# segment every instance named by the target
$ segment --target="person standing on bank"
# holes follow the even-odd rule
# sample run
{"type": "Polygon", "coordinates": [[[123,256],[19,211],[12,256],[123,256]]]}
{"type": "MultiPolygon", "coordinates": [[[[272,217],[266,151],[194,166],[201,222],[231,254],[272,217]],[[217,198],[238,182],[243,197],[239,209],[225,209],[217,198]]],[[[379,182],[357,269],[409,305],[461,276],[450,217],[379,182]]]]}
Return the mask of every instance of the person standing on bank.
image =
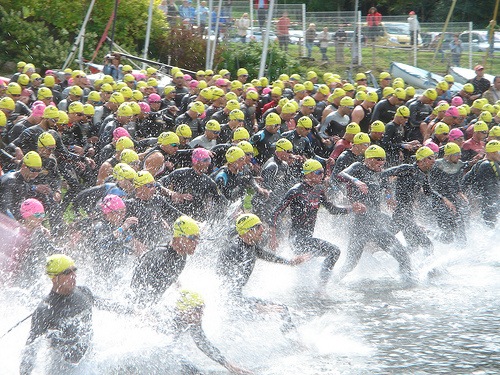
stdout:
{"type": "Polygon", "coordinates": [[[418,19],[416,13],[413,11],[409,11],[409,16],[407,20],[409,25],[410,37],[410,45],[413,46],[417,43],[418,43],[418,36],[420,31],[420,27],[418,19]]]}
{"type": "Polygon", "coordinates": [[[284,50],[286,52],[288,51],[289,37],[289,28],[291,24],[291,22],[287,12],[284,12],[282,16],[278,21],[276,25],[276,31],[279,43],[280,48],[284,50]]]}
{"type": "Polygon", "coordinates": [[[322,61],[328,61],[327,52],[328,46],[331,38],[329,33],[328,31],[328,27],[324,27],[322,32],[318,33],[318,37],[320,45],[320,51],[322,55],[322,61]]]}
{"type": "Polygon", "coordinates": [[[380,25],[382,20],[382,16],[375,7],[370,7],[369,12],[366,17],[367,24],[369,29],[368,38],[373,42],[375,42],[376,38],[376,37],[380,35],[380,25]]]}
{"type": "Polygon", "coordinates": [[[306,31],[305,36],[306,45],[307,51],[307,56],[308,58],[312,58],[312,49],[314,45],[314,42],[316,38],[316,25],[313,23],[311,23],[306,31]]]}
{"type": "Polygon", "coordinates": [[[244,13],[240,19],[237,22],[238,35],[242,43],[246,43],[247,30],[248,30],[250,23],[249,25],[248,13],[244,13]]]}
{"type": "Polygon", "coordinates": [[[460,66],[460,59],[463,48],[462,49],[461,41],[458,34],[454,34],[453,39],[450,43],[450,47],[452,58],[452,65],[455,66],[460,66]]]}

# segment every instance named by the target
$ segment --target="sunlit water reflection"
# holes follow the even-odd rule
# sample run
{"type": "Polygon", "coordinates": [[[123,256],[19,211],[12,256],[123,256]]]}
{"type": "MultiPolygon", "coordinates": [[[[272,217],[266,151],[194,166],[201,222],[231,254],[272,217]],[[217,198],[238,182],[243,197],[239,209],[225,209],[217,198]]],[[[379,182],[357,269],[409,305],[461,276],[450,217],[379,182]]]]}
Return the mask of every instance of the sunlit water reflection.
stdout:
{"type": "MultiPolygon", "coordinates": [[[[215,242],[205,242],[189,263],[181,279],[182,285],[196,289],[204,294],[207,304],[204,326],[208,336],[230,360],[261,374],[500,374],[500,229],[488,230],[479,226],[472,226],[468,245],[464,248],[448,245],[436,245],[435,254],[425,260],[420,251],[412,255],[420,283],[412,287],[405,286],[399,279],[396,262],[383,252],[365,253],[358,267],[341,282],[331,280],[327,298],[316,298],[314,294],[320,263],[317,259],[297,268],[259,262],[246,289],[246,294],[288,304],[298,327],[297,334],[283,337],[276,317],[250,317],[231,307],[220,295],[212,267],[217,250],[215,242]]],[[[154,331],[152,316],[144,313],[131,316],[95,310],[94,319],[94,348],[76,374],[178,374],[174,359],[183,355],[210,374],[226,374],[225,370],[204,356],[186,336],[173,346],[171,338],[154,331]]],[[[31,312],[50,287],[48,280],[41,280],[38,286],[29,291],[4,287],[0,292],[0,335],[31,312]]],[[[0,340],[0,374],[18,374],[20,355],[29,331],[29,323],[25,322],[0,340]]],[[[82,265],[79,271],[79,283],[91,286],[96,295],[124,301],[131,272],[125,272],[111,293],[96,282],[82,265]]],[[[332,240],[345,250],[346,238],[342,234],[345,225],[341,225],[341,230],[332,230],[340,221],[321,213],[321,219],[330,221],[317,231],[320,237],[332,240]]],[[[162,302],[166,305],[172,304],[175,294],[169,291],[162,302]]],[[[43,364],[46,351],[42,351],[39,360],[43,364]]],[[[282,247],[285,255],[289,255],[285,241],[282,247]]],[[[40,365],[37,374],[45,373],[40,365]]],[[[339,265],[345,260],[342,254],[339,265]]]]}

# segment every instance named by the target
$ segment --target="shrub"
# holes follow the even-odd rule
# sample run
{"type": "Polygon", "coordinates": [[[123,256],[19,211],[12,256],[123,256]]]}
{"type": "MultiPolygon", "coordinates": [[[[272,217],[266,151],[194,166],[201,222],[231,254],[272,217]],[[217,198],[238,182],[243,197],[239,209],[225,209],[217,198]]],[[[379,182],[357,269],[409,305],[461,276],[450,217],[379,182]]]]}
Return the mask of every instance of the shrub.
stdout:
{"type": "MultiPolygon", "coordinates": [[[[227,68],[235,78],[238,68],[243,67],[247,69],[250,77],[258,77],[260,67],[260,63],[263,50],[263,44],[258,42],[251,41],[248,43],[232,43],[227,45],[222,54],[222,61],[218,68],[227,68]]],[[[265,75],[272,80],[277,79],[280,74],[295,71],[298,66],[298,62],[290,57],[278,47],[277,43],[269,43],[268,54],[265,70],[265,75]]]]}

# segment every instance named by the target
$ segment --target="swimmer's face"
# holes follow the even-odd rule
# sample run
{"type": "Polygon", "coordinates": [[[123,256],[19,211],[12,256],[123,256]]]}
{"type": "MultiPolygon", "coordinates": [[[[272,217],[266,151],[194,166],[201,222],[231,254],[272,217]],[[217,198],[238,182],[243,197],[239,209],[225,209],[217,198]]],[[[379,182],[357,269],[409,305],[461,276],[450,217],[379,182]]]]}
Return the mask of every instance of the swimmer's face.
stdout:
{"type": "Polygon", "coordinates": [[[188,310],[181,313],[182,314],[182,318],[186,323],[191,324],[201,324],[201,323],[203,316],[204,306],[200,306],[200,307],[193,308],[188,310]]]}
{"type": "Polygon", "coordinates": [[[369,159],[365,159],[365,165],[370,169],[373,171],[378,172],[382,171],[382,169],[385,163],[385,158],[367,158],[369,159]]]}
{"type": "Polygon", "coordinates": [[[52,279],[55,291],[60,294],[66,295],[72,293],[76,286],[76,268],[71,268],[56,276],[52,279]]]}
{"type": "Polygon", "coordinates": [[[264,228],[262,224],[257,224],[248,231],[245,235],[247,240],[246,242],[251,244],[255,244],[259,243],[262,238],[264,232],[264,228]]]}

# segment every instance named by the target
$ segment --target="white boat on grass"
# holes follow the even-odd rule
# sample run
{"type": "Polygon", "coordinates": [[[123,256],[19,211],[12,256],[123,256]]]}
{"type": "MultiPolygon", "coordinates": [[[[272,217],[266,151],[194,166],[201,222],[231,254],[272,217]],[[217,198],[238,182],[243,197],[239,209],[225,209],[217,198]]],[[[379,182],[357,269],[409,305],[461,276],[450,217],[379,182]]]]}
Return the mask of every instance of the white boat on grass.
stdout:
{"type": "MultiPolygon", "coordinates": [[[[416,67],[402,63],[396,62],[392,62],[389,71],[392,77],[399,77],[403,79],[407,85],[413,86],[418,89],[422,89],[435,88],[438,83],[444,80],[444,77],[426,70],[416,67]]],[[[462,88],[462,84],[456,82],[451,89],[454,92],[459,92],[462,88]]]]}
{"type": "MultiPolygon", "coordinates": [[[[449,70],[449,74],[453,76],[456,82],[463,84],[465,84],[469,79],[473,79],[476,75],[475,71],[471,69],[464,68],[458,67],[450,67],[449,70]]],[[[484,73],[484,78],[488,79],[492,84],[494,80],[494,75],[492,75],[484,73]]]]}

